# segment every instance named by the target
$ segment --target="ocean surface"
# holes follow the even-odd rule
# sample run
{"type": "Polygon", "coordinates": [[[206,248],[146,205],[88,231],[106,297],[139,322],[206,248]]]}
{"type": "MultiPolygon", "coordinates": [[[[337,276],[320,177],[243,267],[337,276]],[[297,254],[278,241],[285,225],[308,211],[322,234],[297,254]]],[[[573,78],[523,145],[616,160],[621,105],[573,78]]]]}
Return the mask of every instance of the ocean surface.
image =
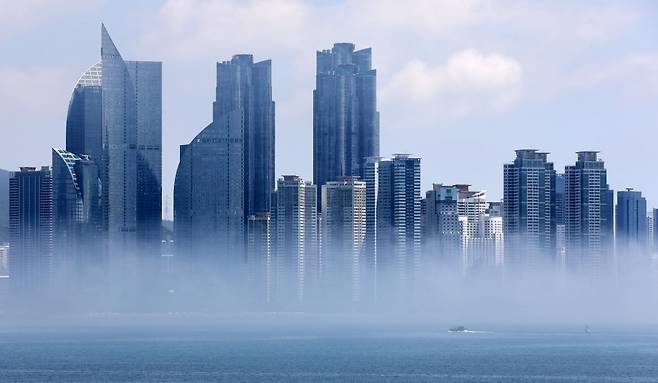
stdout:
{"type": "Polygon", "coordinates": [[[346,324],[313,326],[308,324],[272,325],[177,324],[168,325],[142,323],[138,324],[104,325],[0,326],[0,382],[357,382],[658,382],[658,331],[629,328],[593,328],[587,334],[582,326],[547,328],[495,328],[475,328],[473,333],[450,333],[442,326],[399,326],[346,324]]]}

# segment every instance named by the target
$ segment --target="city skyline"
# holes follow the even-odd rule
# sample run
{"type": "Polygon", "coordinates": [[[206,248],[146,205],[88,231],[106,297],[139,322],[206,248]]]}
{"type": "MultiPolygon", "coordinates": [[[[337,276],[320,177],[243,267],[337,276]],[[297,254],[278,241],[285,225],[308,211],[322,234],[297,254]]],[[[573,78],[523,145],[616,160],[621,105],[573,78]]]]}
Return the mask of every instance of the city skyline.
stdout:
{"type": "Polygon", "coordinates": [[[658,0],[645,0],[142,0],[135,2],[96,0],[0,0],[0,325],[0,380],[17,382],[66,381],[401,381],[655,381],[658,373],[658,181],[654,173],[658,116],[658,0]]]}
{"type": "MultiPolygon", "coordinates": [[[[199,28],[208,25],[194,13],[184,12],[173,16],[174,3],[148,2],[143,9],[125,20],[125,8],[108,9],[96,3],[85,9],[72,9],[63,4],[37,25],[28,22],[19,29],[7,22],[1,42],[11,53],[20,38],[38,44],[45,28],[61,20],[59,12],[67,11],[84,14],[80,28],[91,32],[81,36],[66,26],[52,31],[52,43],[42,44],[45,54],[36,61],[36,52],[22,50],[10,55],[0,80],[6,89],[14,89],[16,95],[7,99],[5,114],[12,129],[18,146],[4,142],[0,152],[0,167],[12,170],[27,164],[38,166],[48,161],[50,147],[65,147],[61,132],[65,119],[65,101],[76,79],[97,57],[95,31],[100,21],[106,20],[125,55],[163,61],[163,153],[164,217],[173,216],[173,180],[179,143],[188,142],[211,115],[206,103],[213,91],[213,62],[240,52],[252,52],[257,59],[272,58],[273,93],[277,103],[277,174],[296,174],[311,180],[312,107],[310,101],[314,80],[314,53],[338,41],[353,41],[357,47],[372,47],[381,93],[377,104],[381,115],[381,153],[412,152],[424,158],[423,190],[431,189],[431,182],[470,183],[496,200],[503,196],[500,164],[506,161],[514,147],[539,147],[550,151],[557,170],[570,163],[574,151],[599,149],[609,166],[611,188],[617,191],[630,186],[643,191],[651,207],[658,199],[658,184],[632,167],[633,161],[646,162],[651,159],[648,143],[632,141],[630,137],[650,136],[657,117],[654,106],[656,98],[651,74],[655,42],[644,35],[656,10],[654,4],[642,2],[591,7],[583,3],[569,7],[571,16],[562,19],[563,31],[551,40],[540,33],[548,22],[562,15],[560,8],[548,5],[515,9],[497,3],[486,11],[512,23],[511,30],[527,32],[513,47],[496,33],[483,34],[474,32],[467,26],[480,24],[486,31],[493,23],[469,16],[477,13],[477,2],[456,7],[442,4],[429,11],[419,3],[418,11],[441,12],[454,22],[434,28],[422,18],[404,32],[406,37],[427,34],[416,39],[418,47],[402,47],[398,40],[379,37],[382,25],[375,23],[370,30],[350,27],[340,31],[319,30],[299,38],[297,45],[284,42],[301,24],[295,24],[264,41],[261,34],[243,34],[227,39],[218,33],[206,38],[199,28]],[[477,89],[473,72],[461,73],[466,62],[484,70],[482,76],[509,74],[502,83],[502,97],[516,90],[515,102],[497,111],[486,108],[500,98],[497,90],[477,89]],[[41,108],[22,102],[33,87],[14,86],[19,78],[21,84],[40,79],[45,98],[54,100],[41,108]],[[537,52],[534,45],[556,48],[559,44],[564,53],[591,50],[592,55],[576,55],[569,69],[563,56],[537,52]],[[484,154],[463,158],[458,168],[447,167],[441,156],[457,157],[462,151],[474,149],[484,154]],[[399,100],[398,94],[436,107],[419,110],[399,100]],[[179,18],[190,25],[189,36],[167,23],[179,18]],[[445,95],[450,88],[458,93],[473,91],[475,97],[459,97],[451,101],[445,95]],[[27,134],[37,137],[32,149],[20,146],[27,134]],[[612,134],[592,134],[601,130],[612,132],[623,129],[627,134],[611,139],[612,134]],[[285,152],[290,146],[299,148],[300,161],[285,152]],[[17,117],[26,107],[32,118],[28,122],[17,117]],[[609,45],[618,53],[617,58],[602,53],[609,45]],[[464,130],[483,138],[476,142],[462,134],[464,130]],[[436,53],[422,53],[431,41],[436,53]],[[418,87],[419,80],[428,79],[429,88],[418,87]],[[444,151],[432,150],[435,143],[442,143],[444,151]],[[623,73],[630,73],[630,77],[617,77],[616,68],[623,73]],[[161,41],[171,40],[170,49],[164,49],[161,41]],[[449,76],[451,67],[460,76],[455,79],[449,76]],[[180,43],[189,37],[188,52],[180,43]],[[521,17],[539,22],[533,27],[521,17]],[[649,81],[636,81],[634,76],[645,76],[649,81]],[[144,23],[131,23],[139,14],[144,23]],[[569,133],[569,141],[556,138],[569,133]],[[624,154],[634,149],[632,159],[624,154]],[[588,72],[593,65],[601,70],[588,72]],[[180,94],[186,101],[178,102],[180,94]]],[[[330,16],[343,9],[374,8],[372,4],[353,5],[329,2],[323,6],[292,1],[289,8],[302,10],[319,28],[326,24],[320,16],[330,16]]],[[[259,20],[259,7],[232,4],[224,6],[259,20]]],[[[284,15],[276,15],[262,27],[269,32],[284,15]]],[[[203,5],[210,15],[221,6],[203,5]]],[[[383,4],[379,14],[390,15],[390,10],[383,4]]],[[[409,18],[409,10],[405,10],[398,20],[409,18]]],[[[393,30],[400,30],[404,25],[392,23],[393,30]]]]}

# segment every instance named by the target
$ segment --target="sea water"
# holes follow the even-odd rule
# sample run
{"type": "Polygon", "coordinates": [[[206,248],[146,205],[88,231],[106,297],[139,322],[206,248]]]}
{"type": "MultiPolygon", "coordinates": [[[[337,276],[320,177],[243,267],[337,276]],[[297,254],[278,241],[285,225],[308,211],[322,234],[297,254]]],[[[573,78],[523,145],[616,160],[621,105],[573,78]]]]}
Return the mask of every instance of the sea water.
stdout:
{"type": "Polygon", "coordinates": [[[450,333],[447,328],[439,326],[395,326],[358,324],[324,325],[269,325],[265,323],[244,326],[216,324],[164,326],[141,324],[5,327],[0,329],[0,382],[305,382],[658,382],[658,331],[619,327],[600,329],[594,328],[587,334],[583,326],[503,328],[481,328],[469,333],[450,333]]]}

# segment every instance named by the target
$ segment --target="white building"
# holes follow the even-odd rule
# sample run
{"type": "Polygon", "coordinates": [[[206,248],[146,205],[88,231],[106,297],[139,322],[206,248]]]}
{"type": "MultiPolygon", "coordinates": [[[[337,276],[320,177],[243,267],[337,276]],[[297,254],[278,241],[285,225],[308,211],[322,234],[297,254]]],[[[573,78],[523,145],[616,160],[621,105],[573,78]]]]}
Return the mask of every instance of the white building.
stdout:
{"type": "Polygon", "coordinates": [[[366,221],[366,183],[355,177],[343,177],[338,180],[329,182],[322,186],[322,227],[323,255],[326,259],[326,273],[323,277],[325,284],[325,290],[331,300],[337,298],[340,302],[348,295],[353,303],[361,300],[361,278],[365,245],[366,221]]]}

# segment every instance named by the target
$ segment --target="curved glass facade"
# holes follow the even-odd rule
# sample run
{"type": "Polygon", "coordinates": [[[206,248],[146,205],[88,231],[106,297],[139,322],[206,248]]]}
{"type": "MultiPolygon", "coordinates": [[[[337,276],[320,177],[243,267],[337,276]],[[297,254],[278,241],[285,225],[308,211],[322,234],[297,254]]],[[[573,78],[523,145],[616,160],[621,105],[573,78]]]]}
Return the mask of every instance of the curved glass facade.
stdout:
{"type": "Polygon", "coordinates": [[[138,247],[140,254],[152,257],[160,254],[162,160],[161,156],[162,102],[162,66],[160,62],[124,61],[106,29],[101,26],[101,61],[90,68],[81,76],[74,89],[69,105],[67,120],[66,148],[69,153],[94,161],[101,183],[101,213],[100,221],[106,236],[110,255],[136,255],[138,247]]]}

